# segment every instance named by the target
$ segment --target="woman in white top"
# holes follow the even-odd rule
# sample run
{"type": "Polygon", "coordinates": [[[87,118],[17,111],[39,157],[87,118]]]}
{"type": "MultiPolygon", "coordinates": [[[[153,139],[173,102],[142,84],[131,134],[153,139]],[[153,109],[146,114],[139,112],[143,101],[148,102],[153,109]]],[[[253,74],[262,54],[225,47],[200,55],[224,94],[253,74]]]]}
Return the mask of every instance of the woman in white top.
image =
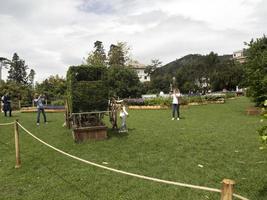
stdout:
{"type": "Polygon", "coordinates": [[[181,119],[180,118],[180,110],[179,112],[180,106],[179,97],[181,96],[180,92],[178,88],[176,88],[173,90],[172,99],[172,120],[176,119],[175,118],[175,113],[177,113],[177,120],[181,119]]]}

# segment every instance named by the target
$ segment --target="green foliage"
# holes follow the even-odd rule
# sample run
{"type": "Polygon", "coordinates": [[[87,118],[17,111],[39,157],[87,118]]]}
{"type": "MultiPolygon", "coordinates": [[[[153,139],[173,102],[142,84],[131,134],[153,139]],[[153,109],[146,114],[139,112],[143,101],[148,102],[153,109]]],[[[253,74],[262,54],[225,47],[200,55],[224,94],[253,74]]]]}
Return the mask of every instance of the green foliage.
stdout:
{"type": "Polygon", "coordinates": [[[61,99],[62,100],[59,100],[51,101],[51,105],[54,106],[64,106],[65,105],[65,101],[61,99]]]}
{"type": "Polygon", "coordinates": [[[160,67],[162,63],[162,62],[158,60],[160,59],[152,59],[151,62],[151,64],[147,66],[145,70],[143,71],[146,73],[149,75],[150,75],[154,72],[156,68],[160,67]]]}
{"type": "Polygon", "coordinates": [[[35,92],[39,94],[45,94],[46,97],[48,101],[51,101],[58,100],[66,98],[66,88],[67,90],[66,80],[62,77],[60,77],[57,75],[53,76],[51,76],[43,81],[42,83],[37,83],[35,87],[35,92]]]}
{"type": "Polygon", "coordinates": [[[260,139],[263,145],[267,146],[267,126],[264,126],[259,129],[257,131],[260,137],[260,139]]]}
{"type": "Polygon", "coordinates": [[[236,97],[236,93],[234,92],[226,92],[225,95],[226,99],[231,98],[232,98],[236,97]]]}
{"type": "Polygon", "coordinates": [[[1,97],[8,92],[10,94],[11,100],[12,101],[11,104],[13,110],[17,110],[19,105],[18,102],[21,101],[21,106],[30,106],[32,103],[33,90],[31,86],[18,84],[16,82],[12,81],[4,82],[6,81],[1,81],[0,84],[0,97],[1,97]]]}
{"type": "Polygon", "coordinates": [[[96,41],[94,44],[94,46],[95,50],[91,53],[89,55],[87,59],[86,60],[87,64],[93,66],[97,66],[101,67],[106,66],[106,61],[107,59],[103,45],[101,41],[96,41]]]}
{"type": "Polygon", "coordinates": [[[125,48],[126,43],[119,42],[121,43],[117,43],[117,45],[112,44],[110,47],[110,49],[108,53],[109,62],[109,66],[124,66],[126,62],[126,55],[125,48]]]}
{"type": "Polygon", "coordinates": [[[35,75],[33,70],[31,71],[30,76],[31,77],[28,77],[27,72],[28,66],[26,65],[24,60],[20,59],[17,53],[14,53],[12,60],[10,63],[10,65],[8,73],[8,80],[10,81],[14,81],[19,84],[27,85],[27,84],[32,84],[32,80],[34,79],[34,75],[35,75]],[[30,83],[28,81],[28,79],[30,79],[30,83]]]}
{"type": "Polygon", "coordinates": [[[155,98],[151,98],[147,99],[144,100],[144,104],[150,106],[154,106],[158,105],[163,106],[168,106],[169,108],[170,104],[171,106],[172,100],[171,98],[166,98],[159,97],[155,98]]]}
{"type": "Polygon", "coordinates": [[[141,96],[141,88],[142,90],[141,84],[137,75],[135,71],[132,69],[128,67],[120,66],[113,66],[108,68],[108,76],[107,85],[109,86],[110,96],[116,96],[122,98],[134,97],[138,97],[141,96]]]}
{"type": "Polygon", "coordinates": [[[169,92],[170,88],[170,84],[172,81],[172,77],[176,77],[176,85],[178,86],[182,93],[188,93],[189,91],[200,92],[206,92],[211,89],[211,90],[216,91],[224,89],[232,90],[235,89],[236,85],[241,85],[244,73],[241,65],[230,60],[231,56],[230,55],[220,56],[212,52],[205,56],[196,54],[192,55],[187,55],[182,58],[169,63],[161,68],[158,68],[153,72],[151,77],[152,89],[159,91],[169,92]]]}
{"type": "Polygon", "coordinates": [[[258,105],[262,105],[262,104],[267,98],[267,39],[265,35],[261,38],[255,40],[257,41],[251,40],[249,44],[247,44],[249,47],[246,52],[246,63],[245,65],[247,81],[248,89],[248,93],[253,99],[257,106],[258,105]]]}
{"type": "Polygon", "coordinates": [[[80,66],[76,66],[70,67],[67,73],[67,87],[68,98],[70,106],[71,112],[81,112],[98,111],[102,111],[107,110],[108,98],[108,88],[105,81],[106,77],[106,67],[96,67],[92,66],[82,65],[80,66]]]}

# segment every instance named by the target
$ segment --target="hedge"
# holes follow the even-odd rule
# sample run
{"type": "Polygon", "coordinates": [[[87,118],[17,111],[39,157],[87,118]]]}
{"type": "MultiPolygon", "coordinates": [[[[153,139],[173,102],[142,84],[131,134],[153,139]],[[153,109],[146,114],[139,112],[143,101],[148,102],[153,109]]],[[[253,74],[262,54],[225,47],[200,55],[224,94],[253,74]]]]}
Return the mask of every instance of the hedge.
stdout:
{"type": "Polygon", "coordinates": [[[74,66],[70,67],[67,73],[67,94],[71,113],[83,112],[98,111],[103,111],[107,110],[108,104],[108,88],[105,82],[106,76],[106,68],[102,67],[98,67],[83,65],[79,66],[74,66]]]}

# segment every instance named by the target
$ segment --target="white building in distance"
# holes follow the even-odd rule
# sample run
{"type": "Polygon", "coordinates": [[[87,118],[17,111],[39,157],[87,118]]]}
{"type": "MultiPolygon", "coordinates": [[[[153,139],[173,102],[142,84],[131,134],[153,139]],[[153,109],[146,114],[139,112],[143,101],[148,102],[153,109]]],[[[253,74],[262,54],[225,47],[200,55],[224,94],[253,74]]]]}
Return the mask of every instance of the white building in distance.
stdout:
{"type": "Polygon", "coordinates": [[[246,58],[244,55],[244,50],[241,50],[233,52],[233,59],[236,60],[241,63],[244,63],[246,58]]]}
{"type": "Polygon", "coordinates": [[[137,61],[132,61],[129,63],[127,64],[136,71],[140,81],[143,82],[151,81],[150,80],[150,76],[146,73],[145,72],[146,67],[145,65],[140,63],[137,61]]]}

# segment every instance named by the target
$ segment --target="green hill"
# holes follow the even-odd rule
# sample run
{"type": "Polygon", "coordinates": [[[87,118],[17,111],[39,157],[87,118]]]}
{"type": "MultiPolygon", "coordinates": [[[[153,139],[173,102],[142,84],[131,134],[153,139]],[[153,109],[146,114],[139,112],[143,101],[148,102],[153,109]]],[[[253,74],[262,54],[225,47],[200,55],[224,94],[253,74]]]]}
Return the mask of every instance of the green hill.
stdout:
{"type": "Polygon", "coordinates": [[[221,90],[225,88],[229,90],[235,89],[236,85],[240,85],[243,72],[242,66],[238,63],[235,63],[231,55],[222,55],[220,56],[212,52],[207,55],[194,54],[190,54],[169,63],[157,69],[152,73],[151,78],[151,84],[152,88],[156,91],[161,91],[168,92],[170,83],[172,82],[172,78],[176,76],[176,84],[183,92],[196,91],[206,91],[210,89],[214,91],[221,90]]]}

